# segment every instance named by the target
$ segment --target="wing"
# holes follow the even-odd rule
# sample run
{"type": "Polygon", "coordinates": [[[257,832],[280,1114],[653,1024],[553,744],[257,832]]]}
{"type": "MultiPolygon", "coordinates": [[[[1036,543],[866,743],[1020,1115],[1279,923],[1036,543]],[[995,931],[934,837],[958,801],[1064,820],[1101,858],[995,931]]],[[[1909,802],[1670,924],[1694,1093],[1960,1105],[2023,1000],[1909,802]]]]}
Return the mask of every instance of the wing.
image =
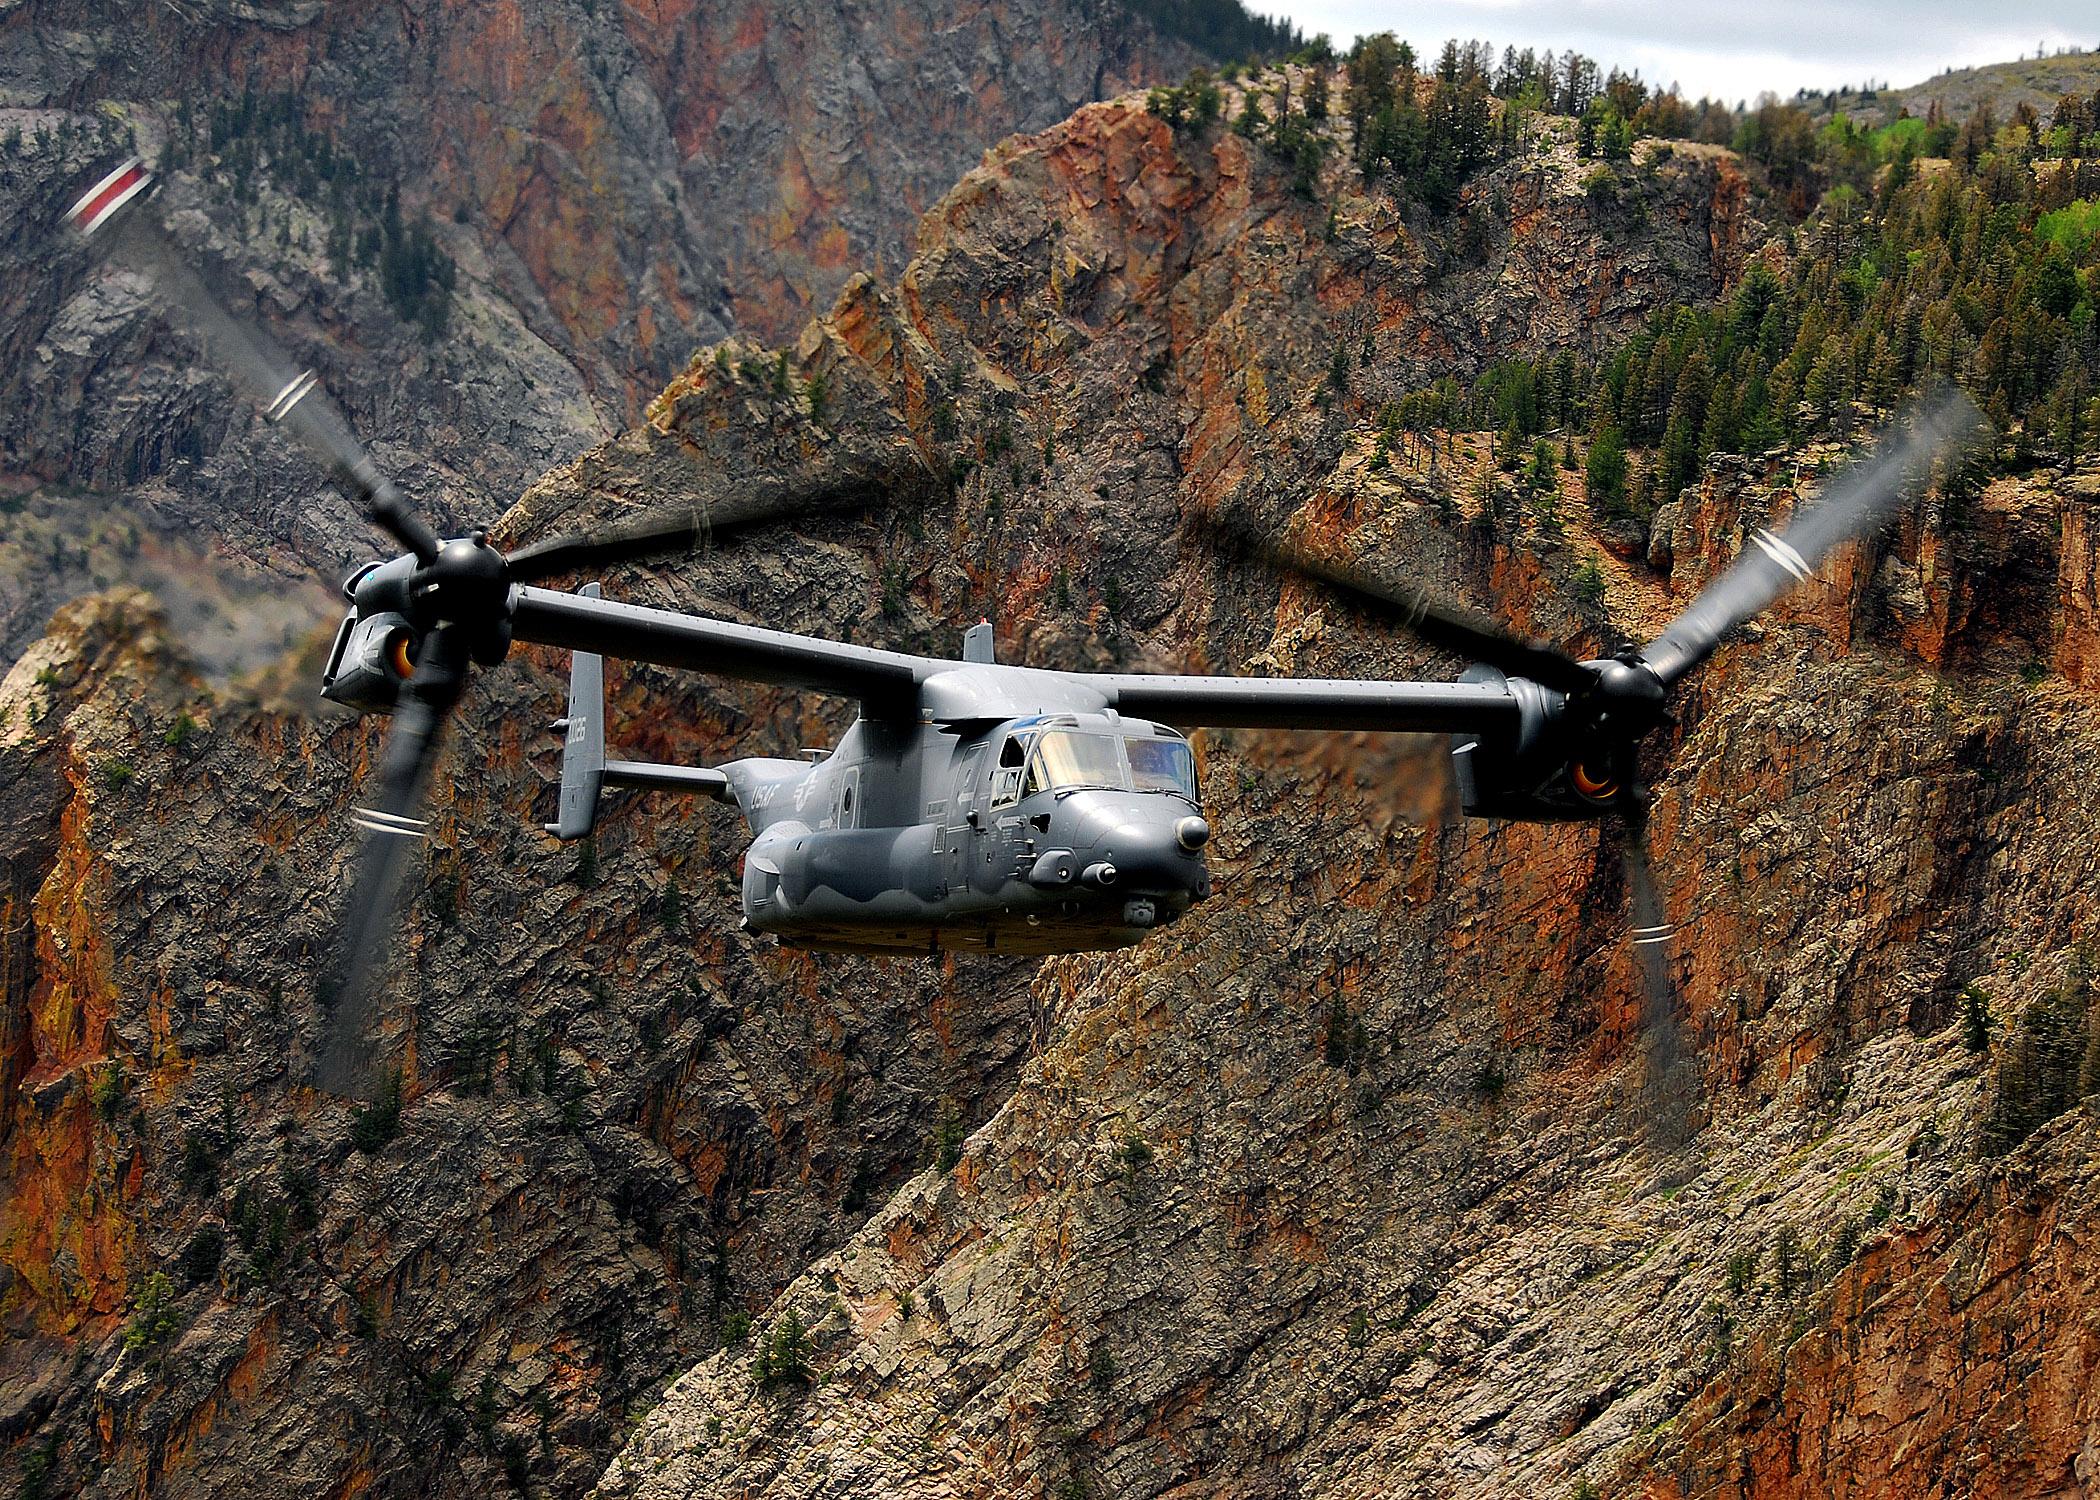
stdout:
{"type": "Polygon", "coordinates": [[[1181,726],[1489,733],[1517,728],[1520,712],[1518,701],[1502,683],[1381,681],[1106,674],[1079,679],[1101,690],[1118,712],[1181,726]]]}
{"type": "Polygon", "coordinates": [[[948,665],[925,658],[685,614],[529,587],[514,590],[513,637],[519,641],[862,700],[874,716],[916,715],[917,684],[924,675],[948,665]]]}
{"type": "MultiPolygon", "coordinates": [[[[953,673],[961,664],[572,594],[521,586],[514,593],[513,636],[520,641],[862,700],[873,716],[918,717],[919,685],[934,675],[953,673]]],[[[1178,726],[1491,733],[1519,726],[1519,701],[1504,684],[1121,674],[1025,674],[1030,677],[1053,675],[1117,711],[1178,726]]],[[[1014,703],[1000,705],[999,714],[1025,712],[1034,692],[1016,686],[1014,703]]],[[[997,687],[1012,669],[979,667],[997,687]]]]}

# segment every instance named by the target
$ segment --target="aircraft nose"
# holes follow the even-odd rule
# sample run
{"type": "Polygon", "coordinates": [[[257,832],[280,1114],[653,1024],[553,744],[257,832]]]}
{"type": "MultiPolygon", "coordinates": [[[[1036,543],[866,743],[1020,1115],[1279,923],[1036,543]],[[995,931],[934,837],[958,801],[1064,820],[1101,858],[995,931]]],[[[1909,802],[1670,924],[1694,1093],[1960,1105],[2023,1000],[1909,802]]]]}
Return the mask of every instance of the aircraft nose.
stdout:
{"type": "MultiPolygon", "coordinates": [[[[1183,819],[1181,823],[1127,822],[1111,827],[1099,841],[1095,858],[1109,861],[1116,868],[1116,888],[1132,892],[1197,897],[1208,886],[1199,852],[1202,840],[1189,840],[1184,825],[1201,819],[1183,819]]],[[[1207,839],[1208,825],[1203,825],[1203,836],[1207,839]]]]}

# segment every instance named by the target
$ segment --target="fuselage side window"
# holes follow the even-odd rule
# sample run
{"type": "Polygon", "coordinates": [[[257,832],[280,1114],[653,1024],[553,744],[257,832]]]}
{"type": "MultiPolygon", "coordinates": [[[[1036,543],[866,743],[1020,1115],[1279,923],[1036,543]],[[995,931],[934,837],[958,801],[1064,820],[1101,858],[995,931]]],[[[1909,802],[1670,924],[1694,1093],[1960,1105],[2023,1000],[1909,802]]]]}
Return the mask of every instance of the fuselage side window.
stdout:
{"type": "Polygon", "coordinates": [[[987,747],[981,740],[964,753],[954,789],[954,818],[960,820],[969,816],[974,809],[979,792],[978,779],[985,758],[987,747]]]}

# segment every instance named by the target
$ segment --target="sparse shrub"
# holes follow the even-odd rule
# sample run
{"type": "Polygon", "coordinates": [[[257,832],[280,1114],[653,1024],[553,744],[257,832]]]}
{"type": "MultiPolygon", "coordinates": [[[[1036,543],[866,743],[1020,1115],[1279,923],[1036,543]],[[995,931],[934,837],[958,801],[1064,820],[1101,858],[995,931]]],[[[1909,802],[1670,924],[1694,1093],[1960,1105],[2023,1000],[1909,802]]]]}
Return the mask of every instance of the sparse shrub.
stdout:
{"type": "Polygon", "coordinates": [[[1104,1342],[1093,1350],[1089,1363],[1089,1383],[1096,1391],[1106,1391],[1112,1387],[1117,1377],[1118,1367],[1111,1348],[1104,1342]]]}
{"type": "Polygon", "coordinates": [[[1331,998],[1324,1030],[1323,1058],[1327,1065],[1337,1067],[1347,1066],[1348,1058],[1348,1030],[1349,1018],[1343,997],[1338,990],[1331,998]]]}
{"type": "Polygon", "coordinates": [[[125,1333],[124,1346],[127,1350],[138,1351],[159,1343],[176,1330],[180,1321],[173,1308],[173,1285],[164,1273],[156,1271],[148,1276],[134,1317],[125,1333]]]}
{"type": "Polygon", "coordinates": [[[1978,1133],[1977,1152],[1982,1157],[2007,1154],[2040,1127],[2077,1103],[2083,1089],[2098,1081],[2089,1077],[2088,983],[2081,968],[2066,986],[2052,990],[2028,1006],[1999,1052],[1985,1116],[1978,1133]]]}
{"type": "Polygon", "coordinates": [[[225,1236],[223,1230],[215,1224],[206,1224],[199,1227],[189,1238],[181,1254],[180,1267],[185,1280],[194,1286],[215,1274],[222,1259],[225,1236]]]}
{"type": "Polygon", "coordinates": [[[1983,1053],[1989,1050],[1991,1021],[1988,993],[1979,984],[1972,982],[1961,991],[1962,1038],[1965,1048],[1972,1053],[1983,1053]]]}
{"type": "Polygon", "coordinates": [[[90,1102],[97,1117],[105,1123],[113,1122],[121,1111],[129,1084],[121,1061],[112,1061],[97,1071],[89,1089],[90,1102]]]}
{"type": "Polygon", "coordinates": [[[1740,1297],[1754,1284],[1759,1258],[1757,1251],[1753,1249],[1738,1252],[1730,1256],[1726,1264],[1726,1285],[1731,1295],[1740,1297]]]}
{"type": "Polygon", "coordinates": [[[374,1154],[397,1137],[401,1110],[403,1079],[399,1068],[389,1070],[373,1105],[353,1109],[351,1119],[351,1139],[356,1148],[367,1155],[374,1154]]]}
{"type": "Polygon", "coordinates": [[[198,732],[198,724],[187,711],[182,711],[163,735],[163,742],[167,747],[179,749],[186,747],[198,732]]]}
{"type": "Polygon", "coordinates": [[[959,1163],[966,1134],[964,1123],[951,1100],[944,1107],[935,1135],[937,1170],[944,1172],[951,1170],[959,1163]]]}
{"type": "Polygon", "coordinates": [[[584,1103],[588,1088],[584,1077],[573,1073],[562,1090],[560,1108],[560,1123],[563,1133],[580,1136],[585,1119],[584,1103]]]}
{"type": "Polygon", "coordinates": [[[1779,1293],[1783,1296],[1790,1295],[1803,1280],[1799,1233],[1792,1225],[1780,1228],[1774,1240],[1772,1258],[1779,1293]]]}
{"type": "Polygon", "coordinates": [[[22,1460],[20,1500],[45,1500],[53,1469],[57,1461],[59,1445],[59,1434],[53,1430],[41,1444],[31,1450],[22,1460]]]}
{"type": "Polygon", "coordinates": [[[1500,1070],[1494,1059],[1490,1059],[1483,1063],[1481,1071],[1474,1079],[1473,1085],[1474,1093],[1487,1103],[1499,1102],[1507,1088],[1507,1076],[1500,1070]]]}
{"type": "Polygon", "coordinates": [[[736,1347],[742,1345],[749,1339],[752,1325],[752,1321],[748,1313],[741,1311],[736,1311],[726,1315],[722,1325],[722,1339],[725,1347],[736,1347]]]}
{"type": "Polygon", "coordinates": [[[1598,559],[1594,554],[1587,555],[1575,575],[1574,584],[1576,595],[1585,602],[1592,604],[1600,603],[1606,596],[1608,584],[1598,559]]]}
{"type": "Polygon", "coordinates": [[[808,1364],[809,1348],[806,1330],[798,1312],[790,1307],[754,1360],[751,1371],[753,1381],[762,1389],[769,1390],[785,1384],[807,1385],[813,1376],[808,1364]]]}
{"type": "Polygon", "coordinates": [[[218,1157],[206,1136],[194,1131],[185,1131],[183,1139],[181,1165],[181,1175],[186,1186],[194,1190],[210,1191],[216,1188],[218,1177],[218,1157]]]}
{"type": "Polygon", "coordinates": [[[515,1433],[505,1435],[501,1449],[501,1460],[507,1482],[521,1494],[526,1493],[529,1479],[529,1449],[523,1437],[515,1433]]]}
{"type": "Polygon", "coordinates": [[[1855,1259],[1864,1236],[1864,1223],[1857,1217],[1848,1217],[1841,1222],[1824,1253],[1821,1270],[1826,1278],[1835,1276],[1855,1259]]]}

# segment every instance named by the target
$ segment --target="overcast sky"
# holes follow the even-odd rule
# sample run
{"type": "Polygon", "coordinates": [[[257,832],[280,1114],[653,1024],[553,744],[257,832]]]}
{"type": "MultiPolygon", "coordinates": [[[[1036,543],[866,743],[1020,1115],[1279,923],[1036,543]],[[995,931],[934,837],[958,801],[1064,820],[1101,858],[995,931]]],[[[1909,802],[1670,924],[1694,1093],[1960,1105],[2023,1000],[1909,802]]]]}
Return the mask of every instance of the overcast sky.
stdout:
{"type": "Polygon", "coordinates": [[[1250,10],[1285,15],[1309,35],[1326,31],[1342,46],[1359,34],[1391,29],[1423,51],[1450,37],[1489,39],[1499,53],[1504,44],[1585,52],[1603,65],[1636,68],[1652,83],[1680,82],[1686,92],[1743,101],[1768,88],[1786,96],[1801,88],[1821,89],[1869,81],[1909,86],[1946,69],[2031,56],[2038,46],[2100,48],[2100,7],[2091,0],[1770,0],[1756,4],[1727,0],[1431,0],[1401,4],[1383,0],[1250,0],[1250,10]]]}

